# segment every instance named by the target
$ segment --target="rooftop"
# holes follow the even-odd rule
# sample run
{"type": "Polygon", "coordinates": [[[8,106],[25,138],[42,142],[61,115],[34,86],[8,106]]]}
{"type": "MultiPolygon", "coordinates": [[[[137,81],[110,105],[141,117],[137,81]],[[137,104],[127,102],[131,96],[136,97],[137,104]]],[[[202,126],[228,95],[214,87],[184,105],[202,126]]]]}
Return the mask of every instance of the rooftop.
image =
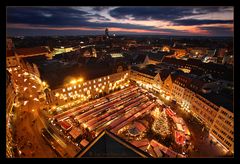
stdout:
{"type": "Polygon", "coordinates": [[[41,46],[37,46],[39,47],[25,48],[19,48],[15,49],[15,51],[18,55],[22,55],[25,56],[39,54],[50,53],[50,51],[47,47],[41,46]]]}
{"type": "Polygon", "coordinates": [[[10,57],[14,56],[14,51],[12,50],[6,50],[6,57],[10,57]]]}
{"type": "Polygon", "coordinates": [[[230,95],[228,91],[228,93],[224,90],[223,90],[218,93],[213,92],[207,93],[203,93],[201,92],[199,93],[200,95],[208,100],[218,106],[220,106],[224,107],[228,110],[232,112],[233,112],[234,108],[233,110],[233,103],[234,103],[233,99],[233,95],[230,95]]]}
{"type": "Polygon", "coordinates": [[[144,74],[148,74],[147,75],[155,77],[157,74],[155,71],[155,69],[150,69],[146,67],[141,68],[137,66],[132,66],[131,69],[139,72],[144,74]]]}
{"type": "Polygon", "coordinates": [[[126,158],[131,157],[139,158],[144,157],[150,157],[147,153],[141,150],[122,139],[114,134],[108,131],[102,131],[104,132],[100,133],[98,137],[94,139],[91,143],[89,143],[87,147],[86,147],[80,152],[76,155],[76,158],[87,157],[122,157],[126,158]]]}
{"type": "MultiPolygon", "coordinates": [[[[73,78],[77,78],[80,77],[84,79],[84,81],[91,80],[100,77],[109,75],[116,72],[116,67],[115,65],[111,65],[103,61],[100,62],[96,60],[91,60],[91,62],[83,63],[81,63],[77,61],[69,61],[64,62],[59,59],[47,60],[46,56],[33,56],[35,57],[30,57],[23,59],[30,63],[34,63],[38,66],[40,73],[42,81],[43,80],[47,82],[51,89],[56,89],[62,86],[73,78]]],[[[125,70],[128,68],[124,67],[122,68],[125,70]]]]}

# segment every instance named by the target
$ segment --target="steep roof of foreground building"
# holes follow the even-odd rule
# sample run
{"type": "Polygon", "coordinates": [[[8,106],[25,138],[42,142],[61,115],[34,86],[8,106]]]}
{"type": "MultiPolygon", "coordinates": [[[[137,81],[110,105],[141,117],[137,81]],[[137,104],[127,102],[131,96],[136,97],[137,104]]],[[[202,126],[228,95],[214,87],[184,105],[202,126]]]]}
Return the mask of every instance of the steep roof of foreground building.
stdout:
{"type": "Polygon", "coordinates": [[[46,54],[50,53],[50,52],[49,48],[48,48],[44,46],[37,46],[39,47],[24,48],[19,48],[15,49],[15,53],[16,51],[17,55],[28,56],[35,55],[46,54]]]}
{"type": "Polygon", "coordinates": [[[199,93],[201,96],[205,98],[209,101],[220,107],[221,106],[232,112],[233,112],[234,108],[233,103],[234,103],[233,98],[233,91],[225,89],[220,90],[222,91],[217,92],[217,93],[212,91],[208,93],[199,92],[201,93],[199,93]]]}
{"type": "Polygon", "coordinates": [[[81,151],[74,157],[79,158],[94,158],[98,157],[102,158],[117,157],[130,158],[128,157],[138,158],[145,157],[143,158],[151,157],[147,153],[129,143],[117,136],[111,132],[106,130],[101,133],[81,151]]]}

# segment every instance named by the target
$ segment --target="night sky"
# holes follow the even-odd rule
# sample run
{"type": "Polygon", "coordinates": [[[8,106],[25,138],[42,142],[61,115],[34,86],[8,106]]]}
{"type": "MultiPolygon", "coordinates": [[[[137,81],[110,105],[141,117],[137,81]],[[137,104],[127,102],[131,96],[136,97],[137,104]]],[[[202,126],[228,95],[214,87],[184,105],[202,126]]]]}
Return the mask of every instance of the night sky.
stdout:
{"type": "Polygon", "coordinates": [[[7,35],[13,36],[30,35],[100,35],[104,34],[104,29],[109,27],[110,35],[114,33],[117,35],[125,34],[156,35],[206,36],[233,36],[233,7],[226,6],[196,7],[185,7],[181,6],[161,7],[150,6],[144,7],[138,7],[134,6],[128,7],[119,7],[115,6],[107,7],[103,7],[97,6],[99,7],[7,7],[7,35]]]}

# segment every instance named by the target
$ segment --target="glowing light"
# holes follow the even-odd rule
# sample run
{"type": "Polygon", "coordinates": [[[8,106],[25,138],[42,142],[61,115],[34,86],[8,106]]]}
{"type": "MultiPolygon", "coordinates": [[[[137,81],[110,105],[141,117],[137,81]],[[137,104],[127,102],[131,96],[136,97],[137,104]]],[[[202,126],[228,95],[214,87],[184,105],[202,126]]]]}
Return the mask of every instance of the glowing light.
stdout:
{"type": "Polygon", "coordinates": [[[40,101],[36,98],[34,98],[35,101],[40,101]]]}
{"type": "Polygon", "coordinates": [[[83,78],[80,78],[76,81],[79,82],[83,82],[83,78]]]}
{"type": "Polygon", "coordinates": [[[42,82],[43,86],[46,86],[46,82],[44,81],[42,82]]]}
{"type": "Polygon", "coordinates": [[[78,82],[75,80],[71,80],[70,83],[72,84],[76,84],[78,82]]]}
{"type": "Polygon", "coordinates": [[[29,101],[24,101],[24,105],[23,103],[24,107],[28,102],[29,101]]]}

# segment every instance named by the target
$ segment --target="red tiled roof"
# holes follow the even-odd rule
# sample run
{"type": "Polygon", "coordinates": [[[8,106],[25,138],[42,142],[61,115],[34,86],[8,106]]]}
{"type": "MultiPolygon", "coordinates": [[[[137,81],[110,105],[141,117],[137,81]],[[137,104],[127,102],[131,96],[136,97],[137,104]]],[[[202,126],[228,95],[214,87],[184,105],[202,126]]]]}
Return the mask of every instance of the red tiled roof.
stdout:
{"type": "Polygon", "coordinates": [[[15,50],[18,56],[19,55],[25,55],[23,56],[32,55],[45,53],[49,53],[49,52],[48,48],[44,47],[40,47],[42,46],[38,47],[26,48],[19,48],[15,50]]]}
{"type": "Polygon", "coordinates": [[[10,57],[15,55],[14,54],[13,50],[6,50],[6,57],[10,57]]]}
{"type": "Polygon", "coordinates": [[[87,146],[89,142],[85,139],[84,139],[79,143],[84,147],[86,147],[87,146]]]}
{"type": "Polygon", "coordinates": [[[60,123],[61,127],[65,129],[66,130],[67,130],[71,128],[71,124],[66,121],[61,121],[60,123]]]}

